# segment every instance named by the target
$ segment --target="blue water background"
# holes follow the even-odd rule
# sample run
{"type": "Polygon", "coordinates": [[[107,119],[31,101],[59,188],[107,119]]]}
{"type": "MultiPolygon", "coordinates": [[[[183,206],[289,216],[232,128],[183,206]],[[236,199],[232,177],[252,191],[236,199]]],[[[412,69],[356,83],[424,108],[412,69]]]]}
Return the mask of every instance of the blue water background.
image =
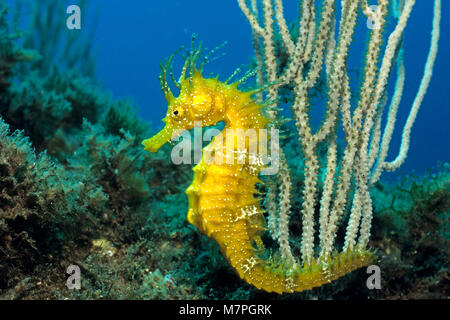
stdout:
{"type": "MultiPolygon", "coordinates": [[[[253,53],[249,24],[239,8],[236,0],[187,0],[173,1],[133,0],[129,1],[117,0],[100,1],[95,0],[89,10],[99,9],[98,29],[93,44],[97,52],[97,74],[106,87],[111,90],[115,97],[127,97],[136,101],[142,118],[153,123],[155,129],[161,128],[167,105],[161,92],[158,78],[159,70],[159,62],[166,58],[182,45],[189,45],[193,32],[211,49],[226,40],[229,44],[224,48],[225,56],[206,67],[206,72],[220,75],[222,80],[227,78],[237,67],[248,64],[253,53]]],[[[412,132],[410,149],[407,160],[398,172],[402,174],[411,172],[422,173],[436,165],[438,161],[450,161],[450,19],[450,4],[448,0],[443,0],[442,30],[439,51],[431,84],[418,115],[412,132]]],[[[389,158],[392,159],[398,152],[401,130],[420,83],[429,46],[432,18],[433,0],[417,0],[407,28],[405,40],[406,85],[389,158]]],[[[366,30],[363,23],[355,35],[356,52],[364,47],[366,30]]],[[[285,0],[285,12],[288,18],[295,18],[297,10],[296,0],[285,0]]],[[[358,67],[362,60],[360,55],[351,53],[351,66],[358,67]]],[[[321,120],[321,115],[313,112],[312,117],[321,120]]],[[[180,62],[175,65],[175,73],[180,62]]]]}

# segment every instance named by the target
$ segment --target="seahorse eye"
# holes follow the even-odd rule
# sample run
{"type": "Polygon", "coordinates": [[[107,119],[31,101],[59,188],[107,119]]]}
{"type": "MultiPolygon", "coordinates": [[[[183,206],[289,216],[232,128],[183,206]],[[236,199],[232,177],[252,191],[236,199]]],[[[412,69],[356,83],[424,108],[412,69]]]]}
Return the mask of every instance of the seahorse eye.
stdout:
{"type": "Polygon", "coordinates": [[[176,110],[172,113],[175,115],[178,115],[179,111],[178,113],[178,110],[176,110]]]}

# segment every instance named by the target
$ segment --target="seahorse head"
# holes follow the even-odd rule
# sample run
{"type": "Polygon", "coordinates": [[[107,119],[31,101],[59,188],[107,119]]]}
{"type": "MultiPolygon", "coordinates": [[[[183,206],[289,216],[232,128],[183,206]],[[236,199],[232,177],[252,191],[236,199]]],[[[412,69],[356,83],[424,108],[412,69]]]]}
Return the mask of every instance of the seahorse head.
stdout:
{"type": "Polygon", "coordinates": [[[202,76],[201,69],[206,61],[205,57],[198,68],[196,65],[200,51],[200,47],[197,51],[191,52],[185,59],[185,63],[178,81],[174,80],[171,65],[174,55],[171,56],[166,64],[161,66],[162,71],[160,75],[161,87],[168,104],[168,109],[166,115],[162,121],[165,123],[165,127],[158,133],[152,137],[142,142],[146,151],[155,152],[168,141],[177,137],[185,130],[190,130],[197,126],[208,126],[213,125],[222,120],[224,116],[224,111],[223,90],[227,87],[216,78],[206,79],[202,76]],[[174,96],[167,82],[167,72],[169,68],[175,86],[179,89],[179,93],[178,98],[174,96]]]}

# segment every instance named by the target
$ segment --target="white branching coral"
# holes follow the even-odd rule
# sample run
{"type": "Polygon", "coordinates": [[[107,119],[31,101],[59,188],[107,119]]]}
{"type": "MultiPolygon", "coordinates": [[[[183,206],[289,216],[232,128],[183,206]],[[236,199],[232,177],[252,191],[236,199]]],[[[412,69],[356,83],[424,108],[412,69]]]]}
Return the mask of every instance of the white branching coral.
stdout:
{"type": "MultiPolygon", "coordinates": [[[[399,155],[392,161],[386,161],[405,82],[403,36],[416,0],[380,0],[370,3],[366,0],[322,0],[320,11],[315,0],[301,0],[296,39],[292,35],[284,16],[282,0],[238,0],[238,4],[249,22],[253,32],[253,41],[259,73],[257,79],[259,86],[264,81],[276,84],[269,87],[268,94],[277,107],[279,99],[279,89],[288,84],[293,86],[294,101],[291,106],[304,159],[305,173],[302,208],[302,225],[301,264],[308,264],[317,259],[325,262],[336,249],[335,241],[338,225],[346,211],[347,205],[351,206],[343,250],[364,250],[369,242],[372,217],[372,203],[369,192],[372,185],[379,180],[381,173],[385,170],[395,170],[404,162],[409,146],[411,129],[430,82],[438,47],[441,12],[441,0],[434,0],[434,16],[432,25],[431,44],[421,84],[404,127],[399,155]],[[352,92],[348,64],[349,54],[358,20],[361,13],[371,22],[368,31],[369,37],[362,67],[362,81],[358,95],[352,92]],[[313,133],[309,117],[312,89],[318,85],[319,79],[325,79],[327,90],[325,117],[320,128],[313,133]],[[325,171],[320,168],[318,145],[325,142],[328,146],[325,171]],[[343,156],[337,157],[338,133],[340,122],[345,136],[343,156]],[[395,24],[384,45],[384,29],[391,9],[395,24]],[[276,55],[276,40],[280,43],[288,58],[287,64],[282,66],[276,55]],[[393,94],[388,92],[387,84],[390,76],[395,74],[397,79],[393,94]],[[325,173],[324,184],[320,195],[318,184],[320,173],[325,173]],[[389,108],[386,123],[381,120],[386,104],[389,108]],[[317,205],[320,204],[318,226],[314,218],[317,205]],[[387,98],[392,94],[390,104],[387,98]]],[[[269,193],[269,226],[272,236],[279,240],[283,258],[290,264],[295,263],[289,246],[288,235],[291,183],[285,163],[279,173],[280,197],[280,210],[278,218],[273,203],[277,187],[273,184],[269,193]]],[[[276,108],[272,108],[269,115],[276,117],[276,108]]]]}

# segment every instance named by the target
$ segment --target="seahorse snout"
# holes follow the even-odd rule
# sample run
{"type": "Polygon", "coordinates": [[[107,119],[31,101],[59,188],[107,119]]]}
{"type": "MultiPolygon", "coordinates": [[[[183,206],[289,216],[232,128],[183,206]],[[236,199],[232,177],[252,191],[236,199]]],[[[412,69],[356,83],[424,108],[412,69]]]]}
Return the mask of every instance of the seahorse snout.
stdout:
{"type": "Polygon", "coordinates": [[[152,137],[143,141],[142,143],[145,147],[145,151],[146,150],[150,152],[155,152],[159,150],[162,146],[170,140],[171,140],[175,130],[174,129],[171,125],[166,124],[166,126],[158,133],[152,137]]]}

